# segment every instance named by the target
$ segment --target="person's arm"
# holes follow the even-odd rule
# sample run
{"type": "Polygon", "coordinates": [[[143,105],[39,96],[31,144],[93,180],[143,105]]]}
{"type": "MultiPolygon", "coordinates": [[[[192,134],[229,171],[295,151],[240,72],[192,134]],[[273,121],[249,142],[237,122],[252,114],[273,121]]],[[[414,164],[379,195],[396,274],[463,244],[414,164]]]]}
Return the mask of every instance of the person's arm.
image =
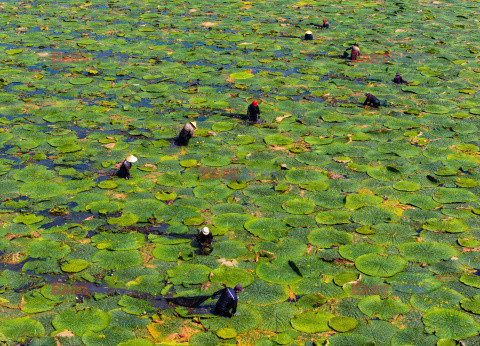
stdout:
{"type": "Polygon", "coordinates": [[[368,96],[365,100],[363,106],[364,104],[364,106],[368,104],[369,101],[368,96]]]}
{"type": "Polygon", "coordinates": [[[353,47],[348,47],[350,48],[345,49],[345,51],[348,51],[353,49],[353,47]]]}
{"type": "Polygon", "coordinates": [[[224,287],[223,289],[216,291],[211,297],[213,298],[221,294],[225,289],[224,287]]]}

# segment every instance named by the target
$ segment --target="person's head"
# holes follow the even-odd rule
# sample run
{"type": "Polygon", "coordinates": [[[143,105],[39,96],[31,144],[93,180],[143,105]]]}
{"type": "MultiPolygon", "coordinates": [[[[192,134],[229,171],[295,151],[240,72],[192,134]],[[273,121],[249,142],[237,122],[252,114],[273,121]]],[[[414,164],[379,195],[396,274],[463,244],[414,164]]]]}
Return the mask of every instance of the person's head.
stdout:
{"type": "Polygon", "coordinates": [[[396,76],[400,76],[400,73],[398,72],[397,71],[396,76]]]}
{"type": "Polygon", "coordinates": [[[192,122],[188,122],[196,129],[197,129],[196,122],[194,121],[190,121],[192,122]]]}
{"type": "Polygon", "coordinates": [[[327,21],[326,19],[323,19],[323,22],[324,24],[328,22],[327,21]]]}
{"type": "Polygon", "coordinates": [[[201,229],[201,233],[204,235],[209,235],[210,233],[210,231],[208,227],[204,227],[201,229]]]}
{"type": "Polygon", "coordinates": [[[313,33],[309,30],[307,31],[306,32],[307,35],[311,35],[313,33]]]}
{"type": "Polygon", "coordinates": [[[241,284],[237,284],[234,289],[236,293],[242,292],[244,291],[243,288],[241,284]]]}
{"type": "Polygon", "coordinates": [[[358,47],[359,46],[357,42],[353,44],[355,45],[354,46],[358,47]]]}
{"type": "Polygon", "coordinates": [[[256,100],[255,99],[252,103],[253,106],[257,106],[258,104],[256,100]]]}
{"type": "Polygon", "coordinates": [[[131,155],[129,156],[124,160],[130,163],[133,163],[138,161],[138,160],[135,156],[131,155]]]}
{"type": "Polygon", "coordinates": [[[369,96],[371,94],[367,92],[366,94],[365,92],[365,96],[369,96]]]}

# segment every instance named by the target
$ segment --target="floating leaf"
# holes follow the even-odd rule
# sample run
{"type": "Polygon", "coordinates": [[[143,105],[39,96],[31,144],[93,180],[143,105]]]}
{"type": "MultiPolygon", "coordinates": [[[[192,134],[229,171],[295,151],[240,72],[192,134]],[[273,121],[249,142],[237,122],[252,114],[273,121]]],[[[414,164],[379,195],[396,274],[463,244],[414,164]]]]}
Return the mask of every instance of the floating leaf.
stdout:
{"type": "Polygon", "coordinates": [[[399,272],[404,270],[407,264],[406,260],[399,256],[389,256],[378,254],[370,253],[358,257],[355,262],[357,269],[366,274],[372,276],[387,277],[392,276],[399,272]]]}
{"type": "Polygon", "coordinates": [[[70,330],[77,335],[81,336],[89,330],[94,331],[99,331],[104,329],[110,324],[110,316],[105,312],[97,308],[94,307],[79,311],[67,309],[69,310],[64,310],[54,317],[52,323],[56,330],[60,331],[65,330],[70,330]]]}
{"type": "Polygon", "coordinates": [[[428,333],[435,333],[439,338],[450,339],[464,339],[478,334],[480,330],[479,324],[473,320],[474,319],[465,313],[459,311],[448,309],[432,309],[423,315],[422,319],[425,325],[425,328],[428,333]]]}
{"type": "Polygon", "coordinates": [[[291,321],[293,328],[306,333],[316,333],[323,332],[331,330],[328,324],[329,320],[335,316],[329,312],[321,311],[315,312],[311,311],[307,311],[302,313],[296,314],[291,321]]]}

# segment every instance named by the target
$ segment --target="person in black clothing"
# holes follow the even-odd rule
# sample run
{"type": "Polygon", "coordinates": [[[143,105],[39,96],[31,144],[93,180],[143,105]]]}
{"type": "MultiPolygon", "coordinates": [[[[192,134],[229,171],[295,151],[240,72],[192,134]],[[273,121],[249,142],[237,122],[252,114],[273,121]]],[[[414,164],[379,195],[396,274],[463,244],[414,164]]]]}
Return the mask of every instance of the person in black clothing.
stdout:
{"type": "Polygon", "coordinates": [[[180,146],[187,146],[195,131],[197,129],[195,121],[191,121],[184,126],[180,133],[178,138],[177,143],[180,146]]]}
{"type": "Polygon", "coordinates": [[[324,29],[329,28],[329,24],[326,19],[323,19],[323,22],[322,29],[324,28],[326,28],[324,29]]]}
{"type": "Polygon", "coordinates": [[[213,236],[208,227],[203,227],[199,232],[197,236],[198,243],[199,241],[201,254],[203,254],[208,255],[212,250],[212,244],[213,236]]]}
{"type": "Polygon", "coordinates": [[[401,73],[396,73],[396,74],[393,81],[396,84],[407,84],[408,82],[404,80],[403,79],[401,75],[399,74],[401,73]]]}
{"type": "Polygon", "coordinates": [[[130,177],[130,171],[132,164],[133,163],[137,161],[137,159],[135,156],[131,155],[130,155],[123,161],[118,171],[117,172],[117,176],[128,180],[130,177]]]}
{"type": "Polygon", "coordinates": [[[257,122],[260,111],[256,100],[255,100],[248,106],[247,113],[248,121],[257,122]]]}
{"type": "Polygon", "coordinates": [[[313,35],[311,31],[310,30],[306,32],[305,35],[304,39],[307,40],[313,40],[313,35]]]}
{"type": "Polygon", "coordinates": [[[364,106],[367,105],[369,105],[373,107],[378,108],[380,105],[380,101],[373,95],[369,93],[366,93],[366,99],[364,102],[364,106]]]}
{"type": "Polygon", "coordinates": [[[236,315],[237,305],[238,299],[237,294],[243,291],[243,285],[237,284],[234,289],[227,287],[214,293],[211,298],[221,295],[215,306],[213,313],[217,315],[230,318],[232,315],[236,315]]]}

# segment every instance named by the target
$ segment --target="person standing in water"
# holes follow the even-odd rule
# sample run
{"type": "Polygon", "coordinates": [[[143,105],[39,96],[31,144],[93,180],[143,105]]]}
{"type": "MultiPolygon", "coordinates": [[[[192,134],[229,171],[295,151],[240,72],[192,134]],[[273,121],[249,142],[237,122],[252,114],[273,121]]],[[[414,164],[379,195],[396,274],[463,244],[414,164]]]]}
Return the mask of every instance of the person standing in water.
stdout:
{"type": "Polygon", "coordinates": [[[117,176],[128,180],[130,177],[130,170],[132,166],[132,163],[137,162],[138,159],[135,156],[131,155],[130,155],[123,161],[118,171],[117,172],[117,176]]]}
{"type": "Polygon", "coordinates": [[[186,123],[180,133],[178,138],[177,143],[180,146],[186,146],[189,144],[189,140],[192,138],[194,133],[197,128],[195,120],[190,122],[186,123]]]}
{"type": "Polygon", "coordinates": [[[255,100],[248,106],[247,113],[247,117],[249,121],[256,122],[258,121],[258,117],[260,113],[260,112],[257,101],[255,100]]]}

